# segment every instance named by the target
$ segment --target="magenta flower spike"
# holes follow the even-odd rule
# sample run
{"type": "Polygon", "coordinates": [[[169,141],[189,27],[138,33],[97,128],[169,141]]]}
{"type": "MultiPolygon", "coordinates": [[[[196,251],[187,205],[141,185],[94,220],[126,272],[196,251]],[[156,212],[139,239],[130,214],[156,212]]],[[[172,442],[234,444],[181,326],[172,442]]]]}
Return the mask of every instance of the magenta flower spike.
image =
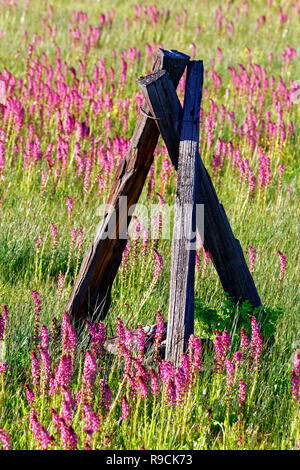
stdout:
{"type": "Polygon", "coordinates": [[[4,337],[5,329],[5,322],[3,317],[0,313],[0,341],[3,341],[4,337]]]}
{"type": "Polygon", "coordinates": [[[159,354],[159,350],[163,336],[164,330],[164,319],[161,313],[158,311],[156,316],[156,320],[157,324],[156,329],[154,343],[153,350],[154,348],[154,358],[156,358],[157,359],[159,354]]]}
{"type": "Polygon", "coordinates": [[[158,395],[159,391],[159,380],[157,375],[153,368],[151,368],[150,371],[151,389],[152,394],[153,396],[158,395]]]}
{"type": "Polygon", "coordinates": [[[140,361],[143,361],[144,357],[145,349],[145,345],[146,337],[145,332],[142,326],[143,325],[138,325],[138,329],[137,340],[136,345],[137,343],[137,349],[138,357],[140,361]]]}
{"type": "Polygon", "coordinates": [[[195,335],[191,335],[189,341],[189,357],[191,365],[191,371],[193,375],[196,371],[200,371],[201,369],[202,362],[201,361],[202,350],[201,343],[200,339],[196,336],[195,335]]]}
{"type": "Polygon", "coordinates": [[[49,335],[48,328],[44,325],[42,325],[41,328],[41,347],[45,349],[48,348],[49,342],[49,335]]]}
{"type": "Polygon", "coordinates": [[[141,395],[142,399],[146,399],[148,395],[148,386],[146,382],[143,377],[139,376],[137,380],[138,385],[141,395]]]}
{"type": "Polygon", "coordinates": [[[254,249],[252,245],[249,245],[248,248],[249,255],[250,271],[252,273],[254,272],[255,264],[256,257],[254,249]]]}
{"type": "Polygon", "coordinates": [[[244,381],[240,378],[239,381],[238,401],[240,411],[242,409],[245,403],[246,399],[246,386],[244,381]]]}
{"type": "Polygon", "coordinates": [[[235,366],[231,359],[227,358],[225,362],[227,374],[227,390],[230,391],[233,385],[234,381],[235,366]]]}
{"type": "Polygon", "coordinates": [[[161,276],[163,268],[163,259],[159,252],[154,248],[153,249],[155,256],[156,263],[155,266],[153,279],[153,283],[156,283],[160,276],[161,276]]]}
{"type": "Polygon", "coordinates": [[[73,426],[68,426],[64,419],[60,417],[60,427],[62,442],[62,446],[64,450],[75,450],[77,449],[77,445],[78,439],[77,435],[72,427],[73,426]]]}
{"type": "Polygon", "coordinates": [[[249,343],[249,341],[248,336],[244,327],[241,328],[240,344],[242,355],[242,360],[245,360],[246,355],[246,351],[248,347],[249,343]]]}
{"type": "Polygon", "coordinates": [[[300,403],[300,350],[298,349],[297,349],[294,354],[293,358],[292,379],[292,398],[300,403]]]}
{"type": "Polygon", "coordinates": [[[124,421],[129,418],[130,410],[129,404],[125,395],[124,394],[122,398],[121,413],[121,420],[124,421]]]}
{"type": "Polygon", "coordinates": [[[31,354],[31,361],[32,377],[33,383],[35,387],[37,387],[39,386],[40,374],[40,366],[39,361],[37,357],[36,352],[33,350],[31,354]]]}
{"type": "Polygon", "coordinates": [[[3,429],[0,429],[0,442],[1,440],[3,450],[10,450],[11,446],[11,439],[7,432],[3,429]]]}
{"type": "Polygon", "coordinates": [[[257,321],[255,317],[253,316],[252,315],[251,322],[251,333],[250,352],[250,356],[255,362],[258,365],[260,361],[260,358],[263,345],[263,340],[260,334],[259,326],[257,321]]]}
{"type": "Polygon", "coordinates": [[[279,282],[281,282],[283,281],[286,269],[286,258],[285,254],[278,250],[277,253],[279,257],[280,263],[280,273],[278,279],[279,282]]]}

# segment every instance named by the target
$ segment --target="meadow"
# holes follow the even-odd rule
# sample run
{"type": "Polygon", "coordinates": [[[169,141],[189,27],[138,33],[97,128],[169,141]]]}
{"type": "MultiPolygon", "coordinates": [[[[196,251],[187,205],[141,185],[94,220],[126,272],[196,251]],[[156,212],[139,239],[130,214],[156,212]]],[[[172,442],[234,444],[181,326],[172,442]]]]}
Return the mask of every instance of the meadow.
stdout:
{"type": "MultiPolygon", "coordinates": [[[[298,449],[300,445],[300,344],[298,218],[299,212],[298,185],[300,106],[299,38],[300,0],[237,1],[193,0],[135,2],[127,1],[0,0],[0,306],[0,449],[212,449],[298,449]],[[94,316],[77,332],[64,310],[84,254],[93,239],[100,217],[98,208],[106,201],[119,162],[125,157],[143,98],[135,79],[150,73],[158,47],[178,50],[204,62],[204,85],[200,121],[200,155],[208,170],[236,237],[240,242],[264,307],[264,313],[251,312],[248,305],[235,306],[223,291],[209,254],[199,247],[196,257],[195,296],[195,333],[178,369],[158,356],[163,321],[167,321],[172,240],[153,236],[161,227],[163,212],[154,215],[148,231],[136,216],[131,222],[131,232],[113,288],[110,312],[102,322],[94,316]],[[153,350],[144,355],[145,338],[141,326],[158,324],[153,350]],[[114,358],[104,352],[105,339],[119,334],[119,354],[114,358]],[[137,348],[133,347],[132,330],[138,328],[137,348]],[[212,347],[205,346],[202,338],[208,338],[212,347]]],[[[145,206],[173,204],[177,178],[161,139],[140,200],[145,206]]],[[[183,101],[185,76],[178,85],[178,95],[183,101]]]]}

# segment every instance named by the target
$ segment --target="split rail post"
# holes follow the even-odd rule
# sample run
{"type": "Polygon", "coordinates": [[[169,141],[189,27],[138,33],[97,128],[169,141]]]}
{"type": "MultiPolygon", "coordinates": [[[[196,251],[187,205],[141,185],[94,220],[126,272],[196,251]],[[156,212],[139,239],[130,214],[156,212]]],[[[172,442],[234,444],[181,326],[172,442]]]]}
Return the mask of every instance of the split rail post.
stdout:
{"type": "MultiPolygon", "coordinates": [[[[173,230],[170,289],[166,352],[166,359],[171,361],[178,366],[189,337],[194,331],[194,285],[196,230],[196,206],[195,201],[198,191],[197,155],[199,142],[199,117],[202,94],[203,76],[203,61],[192,61],[188,63],[183,114],[176,105],[178,100],[176,93],[168,93],[171,87],[165,86],[163,94],[167,102],[167,107],[160,100],[161,94],[160,85],[164,86],[158,79],[157,83],[158,93],[152,93],[147,87],[147,77],[144,81],[138,80],[144,93],[146,86],[150,103],[154,110],[154,115],[157,119],[158,126],[163,125],[169,137],[164,140],[168,142],[168,148],[172,147],[173,143],[178,144],[174,138],[174,118],[177,129],[177,136],[181,124],[178,163],[178,176],[176,188],[174,226],[173,230]],[[159,116],[155,114],[156,104],[161,107],[159,116]]],[[[177,151],[176,146],[174,150],[169,150],[173,163],[177,166],[177,162],[172,159],[173,154],[177,151]]],[[[165,72],[158,72],[154,77],[159,78],[165,75],[165,72]]]]}

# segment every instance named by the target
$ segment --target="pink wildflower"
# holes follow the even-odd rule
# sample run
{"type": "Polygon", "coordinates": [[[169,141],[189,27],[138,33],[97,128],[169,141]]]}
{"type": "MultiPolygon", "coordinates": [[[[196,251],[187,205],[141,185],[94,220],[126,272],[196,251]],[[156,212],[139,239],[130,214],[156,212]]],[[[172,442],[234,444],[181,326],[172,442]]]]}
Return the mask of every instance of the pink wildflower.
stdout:
{"type": "Polygon", "coordinates": [[[3,450],[10,450],[11,446],[11,441],[10,437],[7,432],[3,429],[0,429],[0,440],[2,443],[3,450]]]}
{"type": "Polygon", "coordinates": [[[122,398],[121,415],[121,420],[126,421],[124,420],[128,419],[130,412],[129,404],[125,395],[124,394],[122,398]]]}

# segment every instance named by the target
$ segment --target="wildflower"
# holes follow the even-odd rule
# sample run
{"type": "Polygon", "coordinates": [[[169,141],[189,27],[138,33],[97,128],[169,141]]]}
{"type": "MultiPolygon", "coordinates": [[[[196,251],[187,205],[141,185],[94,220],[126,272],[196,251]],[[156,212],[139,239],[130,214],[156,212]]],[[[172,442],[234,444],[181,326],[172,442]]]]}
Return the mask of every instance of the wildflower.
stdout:
{"type": "Polygon", "coordinates": [[[204,262],[202,269],[202,277],[204,276],[206,269],[210,259],[210,255],[209,252],[204,249],[204,248],[203,246],[204,262]]]}
{"type": "Polygon", "coordinates": [[[244,381],[240,378],[239,381],[238,401],[240,411],[242,409],[245,403],[246,397],[246,386],[244,381]]]}
{"type": "Polygon", "coordinates": [[[184,372],[185,376],[185,387],[187,391],[191,386],[192,384],[192,382],[191,367],[189,354],[185,353],[183,353],[181,360],[181,366],[184,372]]]}
{"type": "Polygon", "coordinates": [[[249,343],[248,336],[244,327],[242,327],[241,330],[241,337],[240,344],[242,355],[242,360],[245,360],[246,352],[247,348],[249,343]]]}
{"type": "Polygon", "coordinates": [[[280,273],[278,279],[279,282],[282,282],[283,279],[285,274],[286,266],[286,257],[282,252],[278,250],[277,253],[279,257],[280,261],[280,273]]]}
{"type": "Polygon", "coordinates": [[[201,369],[201,352],[202,354],[201,342],[199,338],[193,335],[191,335],[189,341],[189,355],[191,363],[191,371],[193,375],[197,370],[200,371],[201,369]]]}
{"type": "Polygon", "coordinates": [[[241,362],[242,358],[242,353],[239,351],[238,351],[234,353],[234,360],[237,366],[239,366],[241,362]]]}
{"type": "Polygon", "coordinates": [[[92,340],[92,351],[95,357],[101,357],[102,359],[104,352],[104,345],[106,338],[106,333],[104,324],[100,322],[98,325],[98,327],[90,322],[86,320],[86,323],[88,327],[91,334],[92,340]]]}
{"type": "Polygon", "coordinates": [[[137,347],[138,357],[141,361],[144,359],[145,343],[146,337],[145,332],[142,326],[143,325],[138,325],[137,343],[137,347]]]}
{"type": "Polygon", "coordinates": [[[47,450],[49,445],[53,440],[53,438],[44,426],[42,426],[38,419],[36,410],[33,407],[30,411],[29,418],[30,424],[30,428],[34,436],[34,438],[39,447],[44,450],[47,450]]]}
{"type": "Polygon", "coordinates": [[[28,384],[25,384],[25,387],[27,400],[31,408],[33,406],[35,399],[35,395],[32,389],[30,388],[28,384]]]}
{"type": "Polygon", "coordinates": [[[84,397],[87,401],[88,402],[90,402],[92,398],[92,392],[96,378],[97,372],[97,365],[95,357],[91,351],[87,350],[85,357],[82,380],[83,389],[84,397]]]}
{"type": "Polygon", "coordinates": [[[3,429],[0,429],[0,440],[2,444],[3,450],[10,450],[11,446],[11,441],[10,437],[7,432],[3,429]]]}
{"type": "Polygon", "coordinates": [[[130,412],[129,404],[127,400],[125,395],[124,394],[122,398],[121,413],[121,420],[126,421],[124,420],[128,419],[130,412]]]}
{"type": "Polygon", "coordinates": [[[36,290],[32,290],[31,293],[33,300],[34,304],[35,316],[34,336],[34,340],[35,348],[37,348],[39,332],[39,318],[41,310],[41,301],[39,295],[39,294],[36,290]]]}
{"type": "Polygon", "coordinates": [[[143,399],[147,398],[148,394],[148,387],[146,382],[143,377],[139,376],[137,381],[140,390],[141,396],[143,399]]]}
{"type": "Polygon", "coordinates": [[[185,375],[183,367],[179,367],[176,372],[175,375],[175,385],[176,403],[179,404],[180,404],[183,394],[185,390],[185,375]]]}
{"type": "Polygon", "coordinates": [[[153,248],[155,256],[156,262],[155,268],[154,270],[153,283],[156,283],[160,276],[161,276],[163,268],[163,258],[155,248],[153,248]]]}
{"type": "Polygon", "coordinates": [[[1,342],[4,338],[5,326],[5,322],[3,317],[0,313],[0,340],[1,342]]]}
{"type": "Polygon", "coordinates": [[[51,229],[53,241],[53,248],[55,248],[56,247],[58,242],[57,238],[57,234],[58,232],[57,225],[56,227],[52,221],[51,222],[51,229]]]}
{"type": "Polygon", "coordinates": [[[35,350],[33,350],[31,354],[31,359],[32,377],[33,383],[35,387],[38,387],[39,385],[40,373],[40,368],[39,361],[36,354],[35,350]]]}
{"type": "Polygon", "coordinates": [[[118,338],[118,342],[119,352],[122,352],[123,348],[125,344],[125,333],[123,323],[122,321],[118,316],[117,321],[117,326],[116,324],[118,338]]]}
{"type": "Polygon", "coordinates": [[[8,320],[8,310],[7,305],[2,305],[2,314],[5,325],[7,324],[8,320]]]}
{"type": "Polygon", "coordinates": [[[75,356],[77,344],[77,337],[75,329],[73,325],[71,324],[69,316],[65,313],[63,314],[62,329],[62,338],[63,352],[71,357],[73,363],[75,356]]]}
{"type": "Polygon", "coordinates": [[[67,425],[71,425],[72,423],[72,408],[70,402],[64,399],[62,402],[62,405],[61,416],[65,421],[67,425]]]}
{"type": "Polygon", "coordinates": [[[72,363],[71,358],[68,354],[63,354],[56,369],[55,376],[55,387],[59,386],[59,387],[63,388],[61,387],[69,388],[71,384],[72,376],[72,363]]]}
{"type": "Polygon", "coordinates": [[[62,292],[64,286],[65,280],[65,275],[60,272],[58,276],[58,280],[57,284],[58,294],[60,296],[62,292]]]}
{"type": "Polygon", "coordinates": [[[42,325],[41,328],[41,345],[44,349],[48,348],[49,342],[49,333],[47,327],[44,325],[42,325]]]}
{"type": "Polygon", "coordinates": [[[253,316],[252,315],[251,322],[251,329],[252,335],[251,333],[250,352],[250,356],[256,363],[258,365],[260,361],[260,358],[263,344],[263,340],[260,334],[259,326],[255,317],[253,316]]]}
{"type": "Polygon", "coordinates": [[[93,412],[92,407],[91,405],[84,403],[83,408],[85,424],[84,432],[89,433],[87,434],[92,434],[99,431],[100,425],[100,420],[99,416],[95,413],[93,412]]]}
{"type": "Polygon", "coordinates": [[[60,428],[62,440],[62,446],[64,450],[75,450],[77,449],[77,445],[78,439],[77,435],[72,427],[73,426],[68,426],[64,419],[60,417],[60,428]]]}
{"type": "Polygon", "coordinates": [[[164,319],[161,313],[158,311],[156,316],[156,320],[157,324],[156,329],[154,341],[154,347],[153,345],[154,353],[154,358],[158,358],[160,345],[163,337],[164,329],[165,325],[164,324],[164,319]]]}
{"type": "Polygon", "coordinates": [[[158,377],[153,368],[150,369],[151,385],[151,391],[154,396],[158,394],[159,392],[159,382],[158,377]]]}
{"type": "Polygon", "coordinates": [[[67,196],[67,202],[68,212],[69,216],[71,216],[73,209],[73,199],[71,197],[67,196]]]}
{"type": "Polygon", "coordinates": [[[46,393],[46,389],[48,385],[50,378],[51,366],[51,362],[47,347],[43,348],[44,347],[40,346],[40,352],[42,367],[42,393],[44,394],[46,393]]]}
{"type": "Polygon", "coordinates": [[[104,402],[105,412],[108,414],[110,412],[110,408],[112,399],[112,396],[110,388],[108,384],[105,384],[104,393],[104,402]]]}
{"type": "Polygon", "coordinates": [[[293,358],[292,379],[292,395],[293,399],[294,399],[300,403],[300,350],[298,349],[297,349],[294,354],[293,358]]]}
{"type": "Polygon", "coordinates": [[[217,330],[215,330],[215,341],[214,345],[215,349],[215,361],[217,365],[218,369],[222,367],[223,359],[223,352],[222,337],[219,331],[217,330]]]}
{"type": "Polygon", "coordinates": [[[233,385],[234,380],[234,376],[235,368],[234,364],[231,359],[227,358],[225,363],[226,367],[227,375],[227,390],[229,393],[233,385]]]}
{"type": "Polygon", "coordinates": [[[250,268],[250,272],[253,273],[255,265],[255,261],[256,257],[255,252],[253,246],[249,245],[248,247],[249,257],[250,268]]]}
{"type": "Polygon", "coordinates": [[[60,417],[58,413],[56,412],[54,408],[51,408],[51,414],[53,423],[55,428],[58,430],[60,429],[60,417]]]}

